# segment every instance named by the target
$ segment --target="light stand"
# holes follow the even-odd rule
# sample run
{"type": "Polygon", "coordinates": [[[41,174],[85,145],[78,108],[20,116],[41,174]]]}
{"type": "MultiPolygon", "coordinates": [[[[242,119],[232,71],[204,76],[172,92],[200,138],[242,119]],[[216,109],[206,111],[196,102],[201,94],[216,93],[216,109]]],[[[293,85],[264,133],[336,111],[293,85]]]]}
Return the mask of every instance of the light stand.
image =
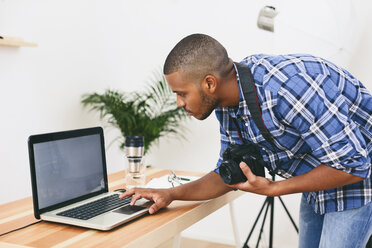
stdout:
{"type": "MultiPolygon", "coordinates": [[[[248,243],[251,236],[263,211],[265,207],[265,211],[261,226],[259,233],[259,236],[256,244],[256,248],[258,248],[258,246],[260,242],[268,211],[270,208],[270,227],[269,244],[269,248],[273,248],[273,235],[274,229],[273,231],[274,213],[274,197],[269,197],[268,195],[265,200],[253,225],[245,242],[243,246],[243,248],[249,248],[248,243]]],[[[294,227],[297,233],[298,233],[298,228],[288,210],[280,196],[276,197],[279,199],[288,216],[294,227]]],[[[275,175],[272,175],[272,179],[274,182],[275,178],[275,175]]]]}

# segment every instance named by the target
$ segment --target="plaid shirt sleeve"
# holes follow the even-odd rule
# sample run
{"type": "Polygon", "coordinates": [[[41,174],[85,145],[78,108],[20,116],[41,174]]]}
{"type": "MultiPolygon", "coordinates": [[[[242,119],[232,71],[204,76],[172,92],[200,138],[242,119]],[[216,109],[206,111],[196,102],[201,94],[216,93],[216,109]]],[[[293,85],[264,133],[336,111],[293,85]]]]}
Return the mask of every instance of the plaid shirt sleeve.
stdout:
{"type": "Polygon", "coordinates": [[[299,73],[285,82],[278,92],[278,100],[275,111],[279,121],[294,128],[310,147],[314,157],[318,158],[320,162],[351,174],[365,178],[369,177],[371,173],[371,162],[369,157],[366,143],[357,125],[350,119],[349,106],[345,101],[336,85],[328,75],[319,74],[314,76],[310,76],[305,73],[299,73]]]}

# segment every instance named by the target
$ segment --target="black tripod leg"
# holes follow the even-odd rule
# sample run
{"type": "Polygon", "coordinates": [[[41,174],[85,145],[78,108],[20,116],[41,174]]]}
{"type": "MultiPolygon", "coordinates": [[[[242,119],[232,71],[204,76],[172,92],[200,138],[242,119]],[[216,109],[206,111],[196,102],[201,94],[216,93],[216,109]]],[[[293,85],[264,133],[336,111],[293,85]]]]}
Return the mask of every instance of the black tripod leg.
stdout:
{"type": "Polygon", "coordinates": [[[258,248],[258,246],[260,242],[263,231],[264,226],[266,219],[268,211],[268,210],[271,206],[271,202],[272,203],[270,199],[270,197],[267,197],[268,204],[267,205],[263,219],[259,234],[259,236],[256,244],[256,248],[258,248]]]}
{"type": "Polygon", "coordinates": [[[369,240],[366,246],[366,248],[372,248],[372,236],[370,236],[369,240]]]}
{"type": "Polygon", "coordinates": [[[274,197],[270,197],[271,205],[271,214],[270,218],[271,216],[270,223],[270,233],[269,244],[269,248],[272,248],[273,246],[273,234],[274,218],[274,197]]]}
{"type": "Polygon", "coordinates": [[[264,202],[259,212],[249,234],[244,244],[243,243],[243,248],[248,248],[248,246],[247,245],[252,234],[259,219],[264,208],[267,203],[268,205],[268,197],[267,197],[264,202]]]}
{"type": "MultiPolygon", "coordinates": [[[[273,246],[273,236],[274,229],[273,231],[274,221],[274,197],[266,197],[265,201],[258,215],[250,232],[243,246],[243,248],[249,248],[247,245],[252,234],[265,206],[266,206],[266,208],[259,235],[256,247],[257,248],[261,239],[262,234],[264,225],[266,220],[268,210],[271,206],[271,212],[270,210],[271,215],[270,224],[270,234],[269,247],[272,248],[273,246]]],[[[298,228],[289,212],[280,196],[279,195],[279,199],[285,210],[293,225],[297,232],[298,234],[298,228]]],[[[272,180],[275,181],[275,175],[272,175],[272,180]]]]}
{"type": "Polygon", "coordinates": [[[278,197],[287,214],[291,221],[297,233],[299,232],[298,228],[289,212],[280,196],[278,197]]]}

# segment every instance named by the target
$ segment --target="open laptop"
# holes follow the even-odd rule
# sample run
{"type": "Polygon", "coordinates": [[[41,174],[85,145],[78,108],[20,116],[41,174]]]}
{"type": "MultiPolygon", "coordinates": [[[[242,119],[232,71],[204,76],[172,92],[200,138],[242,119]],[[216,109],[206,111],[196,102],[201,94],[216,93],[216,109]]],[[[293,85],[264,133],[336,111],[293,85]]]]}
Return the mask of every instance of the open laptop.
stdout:
{"type": "Polygon", "coordinates": [[[130,198],[119,199],[119,192],[109,192],[108,187],[103,131],[101,127],[83,129],[35,135],[29,136],[28,143],[34,210],[34,214],[37,219],[79,226],[101,230],[109,230],[148,212],[150,202],[142,198],[133,206],[129,206],[130,198]]]}

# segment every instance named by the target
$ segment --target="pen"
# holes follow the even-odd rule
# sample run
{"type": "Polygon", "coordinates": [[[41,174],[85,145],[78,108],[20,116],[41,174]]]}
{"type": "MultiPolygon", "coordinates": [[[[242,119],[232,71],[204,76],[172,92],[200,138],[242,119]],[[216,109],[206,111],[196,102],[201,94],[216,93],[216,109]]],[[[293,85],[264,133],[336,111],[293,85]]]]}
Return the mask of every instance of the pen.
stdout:
{"type": "Polygon", "coordinates": [[[180,177],[176,177],[180,180],[186,181],[190,181],[190,179],[188,178],[180,177]]]}
{"type": "Polygon", "coordinates": [[[173,170],[170,171],[171,175],[168,176],[168,180],[170,183],[172,178],[175,179],[185,181],[192,181],[188,178],[182,177],[178,177],[174,172],[173,170]]]}

